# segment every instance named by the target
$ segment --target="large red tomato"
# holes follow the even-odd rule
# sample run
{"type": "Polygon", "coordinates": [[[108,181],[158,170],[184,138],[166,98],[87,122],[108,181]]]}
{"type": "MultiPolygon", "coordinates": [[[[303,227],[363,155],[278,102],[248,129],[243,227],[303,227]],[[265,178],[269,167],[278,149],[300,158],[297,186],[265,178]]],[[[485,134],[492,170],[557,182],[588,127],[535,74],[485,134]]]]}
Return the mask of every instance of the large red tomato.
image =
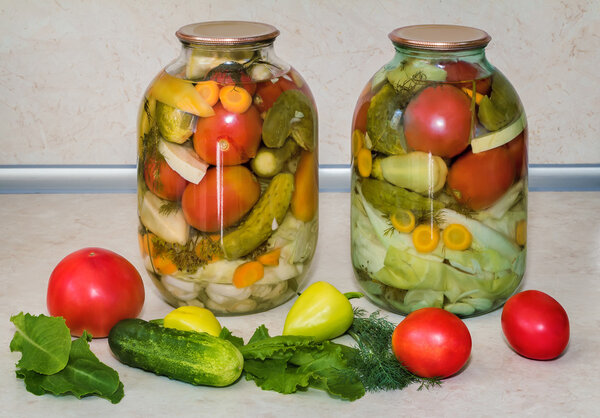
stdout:
{"type": "Polygon", "coordinates": [[[260,186],[257,180],[245,166],[227,166],[225,167],[213,167],[208,170],[202,180],[197,184],[190,183],[183,194],[182,201],[182,208],[186,221],[196,229],[207,232],[215,232],[234,224],[244,216],[258,200],[260,193],[260,186]]]}
{"type": "Polygon", "coordinates": [[[315,104],[312,94],[306,83],[299,73],[292,68],[288,73],[276,79],[265,81],[258,83],[256,93],[254,98],[254,102],[261,113],[265,112],[271,108],[283,91],[292,90],[300,90],[315,104]]]}
{"type": "Polygon", "coordinates": [[[481,69],[478,65],[458,60],[460,61],[447,61],[441,62],[437,65],[444,69],[447,73],[446,81],[451,82],[463,82],[461,83],[457,83],[458,86],[472,89],[472,81],[476,80],[476,91],[487,96],[491,88],[491,76],[481,78],[481,69]]]}
{"type": "Polygon", "coordinates": [[[453,163],[448,172],[447,183],[452,194],[458,202],[474,210],[479,210],[487,208],[497,201],[512,185],[515,178],[515,165],[509,153],[505,147],[499,147],[475,154],[470,151],[461,156],[453,163]]]}
{"type": "Polygon", "coordinates": [[[47,293],[47,307],[51,316],[63,316],[72,335],[79,336],[86,330],[95,338],[106,337],[113,326],[120,320],[137,317],[141,311],[145,298],[144,285],[139,273],[131,263],[117,253],[101,248],[84,248],[70,254],[60,261],[50,276],[47,293]]]}
{"type": "Polygon", "coordinates": [[[146,160],[144,166],[144,178],[147,186],[151,192],[160,197],[167,200],[175,201],[179,201],[188,182],[168,165],[164,159],[159,160],[154,156],[149,156],[146,160]]]}
{"type": "Polygon", "coordinates": [[[556,358],[564,351],[568,344],[570,335],[569,319],[565,310],[554,298],[542,292],[535,290],[528,290],[516,294],[505,303],[501,318],[502,329],[510,346],[519,354],[525,357],[538,360],[548,360],[556,358]]]}
{"type": "Polygon", "coordinates": [[[444,378],[457,373],[466,363],[470,355],[472,343],[470,334],[465,324],[455,315],[440,308],[422,308],[411,313],[398,324],[392,336],[392,349],[397,359],[411,372],[419,376],[429,378],[433,377],[444,378]]]}
{"type": "Polygon", "coordinates": [[[194,149],[202,159],[212,165],[235,165],[247,162],[255,156],[261,140],[262,121],[259,113],[255,106],[251,105],[245,113],[229,112],[218,102],[213,108],[215,115],[205,118],[199,117],[193,139],[194,149]]]}
{"type": "Polygon", "coordinates": [[[526,129],[516,137],[505,145],[515,165],[516,177],[518,180],[525,171],[527,166],[526,132],[526,129]]]}
{"type": "Polygon", "coordinates": [[[428,152],[441,157],[454,157],[468,147],[472,123],[471,102],[467,95],[459,89],[450,85],[438,85],[425,88],[409,102],[404,114],[404,131],[407,143],[413,150],[428,152]]]}

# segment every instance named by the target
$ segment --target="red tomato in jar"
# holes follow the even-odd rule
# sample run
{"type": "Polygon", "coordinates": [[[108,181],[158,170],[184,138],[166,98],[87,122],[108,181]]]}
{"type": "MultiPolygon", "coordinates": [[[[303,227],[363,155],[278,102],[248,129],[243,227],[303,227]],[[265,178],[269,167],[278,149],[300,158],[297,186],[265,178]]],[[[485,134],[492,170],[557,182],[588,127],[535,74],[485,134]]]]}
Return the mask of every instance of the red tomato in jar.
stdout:
{"type": "Polygon", "coordinates": [[[106,337],[113,326],[120,320],[137,317],[141,311],[145,298],[144,285],[139,273],[131,263],[117,253],[101,248],[84,248],[70,254],[60,261],[51,274],[47,291],[47,307],[50,315],[63,317],[73,336],[80,336],[85,329],[95,338],[106,337]]]}
{"type": "Polygon", "coordinates": [[[465,324],[455,315],[440,308],[422,308],[411,313],[398,324],[392,336],[392,349],[397,359],[412,373],[422,377],[429,378],[435,377],[445,378],[455,374],[464,367],[470,355],[472,343],[469,331],[465,324]]]}
{"type": "Polygon", "coordinates": [[[258,83],[256,94],[253,101],[261,113],[265,112],[271,108],[283,91],[292,90],[300,90],[309,98],[314,106],[314,99],[307,85],[304,80],[296,71],[292,69],[286,74],[278,78],[258,83]]]}
{"type": "Polygon", "coordinates": [[[504,305],[501,318],[503,332],[510,346],[519,354],[530,359],[543,360],[553,359],[561,355],[569,343],[570,331],[569,320],[566,311],[554,298],[542,292],[535,290],[527,290],[514,295],[504,305]]]}
{"type": "Polygon", "coordinates": [[[256,88],[256,84],[246,73],[237,71],[235,72],[226,72],[217,72],[210,75],[209,79],[215,81],[221,85],[241,85],[251,96],[255,94],[256,88]]]}
{"type": "Polygon", "coordinates": [[[202,159],[212,165],[238,165],[246,162],[255,156],[261,141],[262,121],[256,107],[251,105],[245,113],[235,113],[226,110],[220,102],[213,107],[215,115],[205,118],[199,117],[193,139],[194,149],[202,159]]]}
{"type": "Polygon", "coordinates": [[[521,178],[522,173],[526,171],[527,163],[526,136],[526,132],[525,130],[512,140],[505,145],[513,162],[515,166],[515,174],[517,179],[521,178]]]}
{"type": "Polygon", "coordinates": [[[145,182],[150,191],[161,198],[172,201],[179,201],[188,182],[169,166],[167,162],[162,158],[159,159],[154,156],[149,156],[144,165],[144,176],[145,182]]]}
{"type": "Polygon", "coordinates": [[[471,102],[467,95],[459,89],[450,85],[443,84],[425,88],[410,101],[404,113],[404,132],[408,146],[417,151],[429,152],[440,157],[452,157],[458,155],[468,147],[471,129],[471,102]]]}
{"type": "Polygon", "coordinates": [[[447,183],[451,193],[458,202],[474,210],[481,210],[487,208],[497,201],[510,187],[513,183],[515,178],[515,165],[510,155],[505,147],[498,147],[475,154],[470,150],[455,161],[448,170],[447,183]]]}
{"type": "Polygon", "coordinates": [[[476,91],[487,96],[491,89],[491,78],[490,76],[478,79],[483,71],[481,69],[478,65],[463,61],[446,61],[438,63],[438,66],[444,69],[447,73],[446,81],[450,82],[457,83],[457,86],[472,89],[472,81],[476,80],[476,91]]]}
{"type": "Polygon", "coordinates": [[[208,169],[202,180],[197,184],[190,183],[184,192],[182,199],[182,208],[186,221],[196,229],[207,232],[215,232],[234,224],[242,218],[253,206],[258,200],[260,193],[260,185],[254,176],[245,166],[238,166],[215,167],[208,169]]]}

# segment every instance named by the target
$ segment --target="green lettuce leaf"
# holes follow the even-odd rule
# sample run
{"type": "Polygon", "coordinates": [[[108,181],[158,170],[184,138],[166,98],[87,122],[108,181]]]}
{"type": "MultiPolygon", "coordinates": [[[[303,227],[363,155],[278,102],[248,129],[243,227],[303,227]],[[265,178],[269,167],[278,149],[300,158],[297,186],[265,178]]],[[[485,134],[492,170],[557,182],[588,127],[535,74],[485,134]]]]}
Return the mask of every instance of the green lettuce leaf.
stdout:
{"type": "Polygon", "coordinates": [[[108,366],[100,362],[90,349],[88,342],[93,338],[85,331],[80,338],[72,342],[71,348],[67,365],[57,373],[50,375],[44,375],[31,370],[21,369],[16,372],[18,377],[24,380],[27,390],[37,395],[48,393],[56,395],[63,395],[70,394],[80,399],[85,396],[94,395],[107,399],[113,403],[118,403],[124,396],[123,384],[120,382],[118,373],[108,366]]]}
{"type": "Polygon", "coordinates": [[[18,351],[23,355],[16,365],[20,369],[27,370],[45,375],[51,375],[63,369],[67,364],[71,347],[71,339],[70,332],[63,318],[48,317],[43,315],[35,316],[22,313],[12,316],[10,320],[14,324],[16,331],[10,345],[11,352],[18,351]]]}
{"type": "Polygon", "coordinates": [[[253,380],[261,389],[287,394],[312,388],[323,390],[333,396],[352,401],[361,397],[365,394],[365,389],[356,372],[347,363],[354,353],[355,349],[328,341],[318,342],[311,337],[295,336],[280,336],[270,337],[266,328],[263,324],[257,329],[247,345],[243,346],[240,350],[244,357],[244,369],[247,380],[253,380]]]}

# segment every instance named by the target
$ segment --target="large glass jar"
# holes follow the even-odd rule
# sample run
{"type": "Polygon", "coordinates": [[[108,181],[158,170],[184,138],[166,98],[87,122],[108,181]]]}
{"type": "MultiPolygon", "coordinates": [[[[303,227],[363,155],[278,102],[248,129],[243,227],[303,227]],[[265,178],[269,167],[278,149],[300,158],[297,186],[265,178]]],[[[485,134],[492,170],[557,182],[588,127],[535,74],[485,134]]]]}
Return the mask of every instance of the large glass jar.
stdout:
{"type": "Polygon", "coordinates": [[[487,61],[484,49],[490,40],[489,34],[474,28],[443,25],[420,25],[395,29],[389,36],[396,50],[395,57],[371,78],[362,92],[355,109],[352,130],[353,163],[352,167],[351,246],[353,267],[357,281],[374,303],[393,312],[407,314],[422,307],[441,307],[463,318],[483,314],[501,306],[519,287],[524,273],[526,254],[527,185],[527,135],[525,114],[518,95],[505,76],[487,61]]]}
{"type": "Polygon", "coordinates": [[[318,222],[317,114],[312,94],[302,77],[289,65],[275,55],[273,44],[279,31],[269,24],[227,21],[198,23],[182,27],[176,34],[182,44],[181,54],[157,75],[146,90],[139,113],[138,146],[138,192],[139,242],[145,265],[153,281],[167,302],[175,306],[196,305],[205,307],[220,315],[230,315],[263,311],[281,304],[296,294],[309,268],[316,246],[318,222]]]}

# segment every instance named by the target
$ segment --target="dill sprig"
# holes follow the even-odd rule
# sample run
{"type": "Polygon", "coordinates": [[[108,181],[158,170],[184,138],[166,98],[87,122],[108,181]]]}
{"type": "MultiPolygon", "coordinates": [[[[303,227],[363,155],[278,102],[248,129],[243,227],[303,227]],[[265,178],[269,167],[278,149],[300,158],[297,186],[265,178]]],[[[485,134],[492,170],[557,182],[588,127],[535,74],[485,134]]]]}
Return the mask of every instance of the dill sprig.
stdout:
{"type": "Polygon", "coordinates": [[[441,384],[440,379],[430,378],[422,378],[413,374],[398,362],[391,349],[391,340],[395,325],[380,315],[380,311],[375,311],[368,316],[363,309],[354,308],[354,321],[348,333],[357,343],[355,355],[350,360],[350,365],[357,371],[366,390],[371,392],[395,390],[400,390],[415,382],[420,384],[418,390],[425,388],[429,389],[441,384]]]}

